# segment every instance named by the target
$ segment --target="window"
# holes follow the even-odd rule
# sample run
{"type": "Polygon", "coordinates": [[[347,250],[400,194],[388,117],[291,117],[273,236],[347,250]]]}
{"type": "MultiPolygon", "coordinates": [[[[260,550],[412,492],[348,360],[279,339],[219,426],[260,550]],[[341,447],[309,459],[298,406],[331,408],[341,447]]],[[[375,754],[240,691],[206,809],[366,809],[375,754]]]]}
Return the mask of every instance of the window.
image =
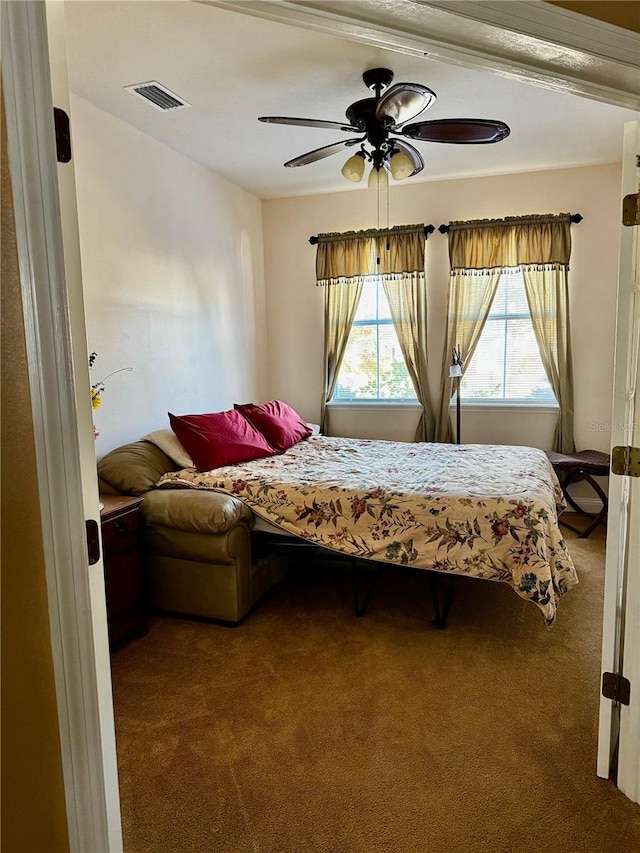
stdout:
{"type": "Polygon", "coordinates": [[[502,275],[481,337],[461,383],[461,399],[511,403],[554,404],[556,400],[544,370],[533,328],[521,270],[516,270],[502,275]]]}
{"type": "Polygon", "coordinates": [[[371,276],[365,280],[333,396],[331,402],[362,401],[417,401],[415,393],[396,334],[381,277],[371,276]]]}

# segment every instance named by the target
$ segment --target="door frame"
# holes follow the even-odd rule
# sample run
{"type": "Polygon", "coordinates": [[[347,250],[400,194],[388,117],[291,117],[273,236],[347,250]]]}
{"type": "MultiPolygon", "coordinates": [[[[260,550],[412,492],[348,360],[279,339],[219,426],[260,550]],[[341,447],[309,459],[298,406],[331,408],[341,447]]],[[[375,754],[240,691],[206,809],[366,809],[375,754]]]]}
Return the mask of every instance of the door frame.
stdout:
{"type": "MultiPolygon", "coordinates": [[[[611,474],[609,488],[609,507],[603,623],[602,672],[619,673],[632,683],[629,706],[601,697],[598,746],[598,775],[607,777],[612,766],[616,768],[616,781],[621,791],[636,802],[640,802],[640,704],[638,696],[640,678],[640,481],[634,477],[611,474]]],[[[640,226],[627,226],[621,229],[614,387],[611,446],[638,446],[640,380],[640,226]]],[[[640,190],[640,121],[625,124],[621,199],[640,190]]]]}
{"type": "MultiPolygon", "coordinates": [[[[79,259],[69,252],[69,233],[62,235],[66,224],[73,238],[75,205],[73,197],[71,216],[64,217],[60,200],[75,194],[72,163],[57,165],[53,119],[52,76],[66,80],[65,42],[50,61],[51,36],[62,22],[64,8],[58,0],[50,8],[41,1],[2,3],[2,65],[7,123],[9,163],[12,184],[42,529],[50,629],[70,851],[114,853],[122,849],[119,800],[102,560],[88,566],[85,518],[100,524],[94,447],[88,448],[94,462],[87,471],[86,445],[90,438],[91,409],[79,259]]],[[[56,104],[68,111],[65,100],[56,104]]]]}
{"type": "MultiPolygon", "coordinates": [[[[88,511],[82,500],[82,464],[78,444],[78,422],[87,418],[79,411],[75,391],[76,379],[90,407],[88,370],[74,377],[73,355],[78,356],[78,340],[71,341],[71,324],[54,146],[49,50],[44,0],[2,4],[3,80],[6,101],[10,159],[20,263],[43,531],[60,734],[71,851],[117,851],[122,849],[113,713],[109,706],[111,686],[108,662],[105,670],[106,625],[104,602],[91,606],[101,562],[87,570],[85,523],[88,511]]],[[[495,65],[495,56],[477,47],[460,32],[454,47],[463,65],[463,54],[471,67],[495,65]]],[[[562,67],[547,63],[544,85],[575,94],[576,88],[562,67]]],[[[522,81],[542,85],[531,67],[510,58],[501,63],[522,81]]],[[[428,40],[411,32],[411,44],[396,33],[394,45],[377,43],[399,51],[430,47],[428,40]]],[[[273,11],[296,7],[294,25],[306,27],[298,4],[274,2],[261,5],[267,18],[273,11]]],[[[580,93],[628,106],[628,92],[609,87],[606,93],[580,93]]],[[[377,27],[370,24],[366,32],[353,19],[349,37],[366,41],[375,36],[377,27]]],[[[328,30],[344,36],[345,16],[324,19],[328,30]]],[[[504,23],[493,28],[507,38],[514,31],[504,23]]],[[[58,21],[63,13],[63,0],[46,1],[59,7],[58,21]]],[[[551,22],[557,11],[550,5],[545,13],[551,22]]],[[[88,515],[97,518],[97,486],[93,486],[96,511],[88,515]]],[[[532,62],[537,52],[534,44],[529,58],[532,62]]]]}

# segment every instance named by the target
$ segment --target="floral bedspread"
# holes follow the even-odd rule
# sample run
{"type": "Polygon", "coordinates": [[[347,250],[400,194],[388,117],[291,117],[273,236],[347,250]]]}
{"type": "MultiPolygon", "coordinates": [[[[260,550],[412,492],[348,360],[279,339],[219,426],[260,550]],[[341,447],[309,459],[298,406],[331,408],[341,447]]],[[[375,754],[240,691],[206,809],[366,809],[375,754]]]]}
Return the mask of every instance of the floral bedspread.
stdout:
{"type": "Polygon", "coordinates": [[[579,581],[556,517],[565,505],[554,470],[541,450],[528,447],[392,442],[313,436],[278,456],[220,468],[202,474],[191,468],[165,474],[157,484],[161,487],[186,487],[219,491],[239,497],[259,516],[282,529],[328,549],[361,558],[506,582],[523,598],[538,604],[548,626],[554,623],[559,598],[579,581]]]}

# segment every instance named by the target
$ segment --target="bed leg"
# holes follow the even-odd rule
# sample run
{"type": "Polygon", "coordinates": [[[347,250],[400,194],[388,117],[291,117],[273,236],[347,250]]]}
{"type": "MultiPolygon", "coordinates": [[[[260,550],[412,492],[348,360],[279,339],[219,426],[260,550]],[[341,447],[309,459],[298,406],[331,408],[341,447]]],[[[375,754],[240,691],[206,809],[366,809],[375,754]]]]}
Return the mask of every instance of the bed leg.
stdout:
{"type": "Polygon", "coordinates": [[[432,574],[430,580],[431,594],[434,611],[434,617],[430,622],[438,629],[443,630],[447,625],[448,615],[453,599],[454,577],[443,579],[447,586],[442,607],[440,606],[439,585],[440,578],[435,574],[432,574]]]}
{"type": "Polygon", "coordinates": [[[358,573],[358,559],[352,556],[351,561],[353,593],[354,612],[357,618],[363,616],[370,601],[379,575],[382,567],[381,565],[377,565],[369,582],[369,586],[361,601],[360,597],[358,573]]]}

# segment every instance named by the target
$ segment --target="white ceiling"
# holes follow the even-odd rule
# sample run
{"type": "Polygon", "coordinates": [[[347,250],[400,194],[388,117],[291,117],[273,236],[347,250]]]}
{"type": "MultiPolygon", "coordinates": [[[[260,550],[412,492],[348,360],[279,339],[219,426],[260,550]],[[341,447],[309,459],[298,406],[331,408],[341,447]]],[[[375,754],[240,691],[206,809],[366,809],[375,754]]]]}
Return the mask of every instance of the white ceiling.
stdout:
{"type": "Polygon", "coordinates": [[[339,171],[349,152],[294,169],[282,168],[285,160],[348,136],[340,131],[263,124],[257,121],[258,115],[287,115],[342,121],[348,104],[370,95],[360,76],[365,69],[382,66],[393,69],[396,81],[420,82],[434,90],[439,98],[424,118],[472,117],[501,119],[511,127],[511,136],[501,143],[485,146],[443,145],[416,142],[424,158],[425,170],[411,182],[616,162],[621,156],[622,124],[639,116],[630,110],[430,60],[185,0],[125,0],[74,0],[65,4],[71,91],[262,198],[321,193],[358,187],[344,180],[339,171]],[[160,82],[192,105],[189,109],[161,113],[123,88],[152,80],[160,82]]]}

